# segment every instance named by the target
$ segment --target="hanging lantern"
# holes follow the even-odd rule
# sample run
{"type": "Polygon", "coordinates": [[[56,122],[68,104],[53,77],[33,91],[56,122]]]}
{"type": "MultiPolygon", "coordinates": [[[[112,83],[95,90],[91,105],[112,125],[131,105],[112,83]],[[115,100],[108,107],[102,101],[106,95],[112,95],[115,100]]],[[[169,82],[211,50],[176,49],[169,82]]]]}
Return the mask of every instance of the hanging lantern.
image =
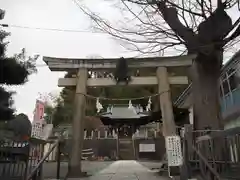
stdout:
{"type": "Polygon", "coordinates": [[[97,112],[99,113],[103,108],[102,104],[99,102],[99,98],[97,98],[96,104],[97,112]]]}
{"type": "Polygon", "coordinates": [[[146,111],[151,111],[151,106],[152,102],[151,101],[151,97],[149,97],[148,104],[146,107],[146,111]]]}

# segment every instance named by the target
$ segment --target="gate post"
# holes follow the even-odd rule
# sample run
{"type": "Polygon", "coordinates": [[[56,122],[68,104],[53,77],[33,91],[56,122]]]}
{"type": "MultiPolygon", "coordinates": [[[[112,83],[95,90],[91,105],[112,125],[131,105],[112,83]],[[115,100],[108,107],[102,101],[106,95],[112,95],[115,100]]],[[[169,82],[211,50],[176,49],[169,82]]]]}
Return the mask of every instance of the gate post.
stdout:
{"type": "MultiPolygon", "coordinates": [[[[162,130],[163,135],[165,138],[166,151],[168,160],[168,163],[171,159],[172,157],[168,155],[168,149],[169,140],[168,136],[169,137],[176,135],[176,128],[174,118],[172,101],[171,96],[170,86],[168,74],[167,69],[166,67],[158,67],[156,73],[158,81],[158,86],[159,98],[161,110],[163,127],[162,130]]],[[[168,172],[170,177],[171,176],[177,176],[180,174],[180,170],[179,166],[173,166],[168,164],[168,172]]],[[[173,146],[173,150],[175,147],[178,152],[178,147],[173,146]]],[[[177,142],[177,139],[173,140],[177,142]]]]}
{"type": "Polygon", "coordinates": [[[163,122],[163,133],[164,137],[167,136],[174,135],[176,134],[176,130],[173,112],[173,109],[171,96],[170,87],[167,69],[166,67],[158,67],[157,70],[158,88],[158,92],[160,93],[159,97],[161,110],[163,122]]]}
{"type": "Polygon", "coordinates": [[[180,180],[192,179],[191,165],[189,161],[193,154],[192,148],[193,136],[193,126],[190,124],[185,124],[184,127],[184,134],[182,139],[183,149],[183,166],[182,164],[181,169],[180,180]]]}
{"type": "Polygon", "coordinates": [[[73,133],[71,147],[69,163],[68,168],[68,172],[67,176],[70,177],[79,177],[84,175],[81,168],[82,150],[84,138],[84,128],[85,108],[86,101],[85,99],[85,95],[87,91],[87,83],[88,73],[87,69],[81,68],[78,72],[77,77],[76,90],[74,104],[74,111],[72,125],[72,129],[73,133]]]}

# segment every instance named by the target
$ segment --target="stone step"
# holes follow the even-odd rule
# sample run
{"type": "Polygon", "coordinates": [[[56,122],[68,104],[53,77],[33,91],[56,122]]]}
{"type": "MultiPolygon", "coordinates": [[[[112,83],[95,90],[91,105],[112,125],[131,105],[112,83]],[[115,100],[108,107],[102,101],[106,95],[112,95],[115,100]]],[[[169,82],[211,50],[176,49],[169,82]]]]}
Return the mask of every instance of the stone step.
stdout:
{"type": "Polygon", "coordinates": [[[119,158],[123,160],[132,160],[134,159],[134,155],[133,144],[132,139],[127,138],[125,139],[119,139],[119,158]]]}
{"type": "Polygon", "coordinates": [[[132,141],[119,141],[119,144],[132,144],[132,141]]]}
{"type": "Polygon", "coordinates": [[[119,149],[127,149],[131,148],[132,149],[133,148],[133,144],[119,144],[119,149]]]}
{"type": "Polygon", "coordinates": [[[119,146],[119,149],[133,149],[133,146],[131,145],[129,146],[119,146]]]}
{"type": "Polygon", "coordinates": [[[125,160],[133,160],[134,158],[134,154],[133,147],[131,146],[126,148],[119,148],[119,155],[120,159],[125,160]]]}

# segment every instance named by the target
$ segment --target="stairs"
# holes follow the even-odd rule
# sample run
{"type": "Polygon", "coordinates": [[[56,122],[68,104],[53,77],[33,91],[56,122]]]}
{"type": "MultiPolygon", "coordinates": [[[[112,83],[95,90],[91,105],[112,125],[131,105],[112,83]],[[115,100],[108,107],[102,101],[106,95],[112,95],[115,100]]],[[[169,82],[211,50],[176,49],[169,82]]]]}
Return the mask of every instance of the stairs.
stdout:
{"type": "Polygon", "coordinates": [[[132,139],[128,138],[121,138],[123,139],[119,139],[118,142],[119,144],[118,145],[119,159],[122,160],[131,160],[135,159],[134,154],[133,143],[132,139]]]}

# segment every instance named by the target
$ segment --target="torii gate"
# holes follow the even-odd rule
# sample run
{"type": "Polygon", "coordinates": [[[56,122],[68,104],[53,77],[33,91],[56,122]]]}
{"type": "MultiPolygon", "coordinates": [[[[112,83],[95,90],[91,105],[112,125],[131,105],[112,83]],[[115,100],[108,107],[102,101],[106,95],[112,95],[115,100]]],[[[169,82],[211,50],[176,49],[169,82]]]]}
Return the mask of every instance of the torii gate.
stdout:
{"type": "MultiPolygon", "coordinates": [[[[81,156],[84,132],[83,126],[83,122],[85,114],[85,95],[87,92],[87,86],[97,87],[110,86],[116,86],[115,80],[110,78],[88,78],[88,71],[93,70],[91,71],[110,70],[116,68],[116,63],[118,59],[78,59],[47,57],[43,57],[43,59],[51,71],[70,71],[75,70],[78,72],[76,77],[70,78],[60,78],[58,82],[58,87],[76,86],[75,103],[72,128],[73,126],[72,149],[70,156],[68,177],[77,177],[82,175],[81,168],[81,156]]],[[[152,68],[156,68],[156,76],[140,77],[132,77],[132,79],[129,83],[128,86],[139,85],[158,85],[159,98],[163,121],[163,132],[164,136],[175,135],[175,125],[170,88],[170,84],[188,84],[188,78],[185,76],[169,76],[167,69],[169,67],[175,67],[184,66],[188,67],[192,65],[192,61],[195,57],[195,55],[187,55],[185,56],[161,57],[139,58],[127,58],[128,66],[129,69],[152,68]]]]}

